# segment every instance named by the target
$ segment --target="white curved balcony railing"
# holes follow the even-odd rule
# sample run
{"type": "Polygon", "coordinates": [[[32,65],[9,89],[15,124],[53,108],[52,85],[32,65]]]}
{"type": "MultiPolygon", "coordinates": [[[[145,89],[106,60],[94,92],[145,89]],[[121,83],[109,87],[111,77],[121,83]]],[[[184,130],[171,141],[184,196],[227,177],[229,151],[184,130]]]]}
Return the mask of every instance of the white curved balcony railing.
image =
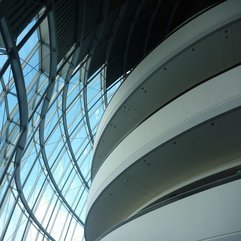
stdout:
{"type": "Polygon", "coordinates": [[[101,239],[102,241],[106,241],[117,240],[115,241],[130,240],[134,241],[159,240],[186,241],[204,240],[221,241],[237,241],[241,239],[241,181],[239,180],[213,188],[186,198],[157,209],[133,220],[121,226],[101,239]]]}
{"type": "Polygon", "coordinates": [[[89,194],[87,211],[86,232],[90,240],[97,238],[100,234],[127,217],[151,200],[175,186],[188,180],[192,181],[196,177],[213,169],[217,169],[241,157],[240,144],[241,146],[239,122],[240,112],[239,110],[234,118],[231,111],[241,107],[241,84],[240,79],[241,67],[238,66],[200,85],[179,97],[161,109],[150,117],[125,138],[109,155],[94,178],[89,194]],[[227,112],[225,122],[221,122],[212,130],[212,125],[205,123],[227,112]],[[94,231],[89,229],[94,226],[96,227],[94,231]],[[139,165],[145,165],[144,169],[139,165]],[[150,164],[151,168],[147,169],[150,164]]]}
{"type": "Polygon", "coordinates": [[[241,73],[241,67],[239,66],[203,84],[188,92],[157,112],[138,127],[131,133],[115,148],[102,165],[93,181],[89,194],[89,198],[88,207],[90,208],[95,200],[108,185],[125,170],[138,160],[161,145],[190,129],[214,117],[241,106],[241,83],[240,79],[241,73]]]}
{"type": "Polygon", "coordinates": [[[155,111],[165,105],[172,100],[195,86],[220,73],[226,69],[240,63],[241,59],[240,47],[241,37],[239,20],[241,16],[241,1],[227,1],[204,13],[187,23],[171,35],[144,59],[132,72],[116,93],[108,107],[101,121],[95,140],[94,154],[92,168],[92,179],[104,161],[114,148],[132,131],[143,121],[155,111]]]}

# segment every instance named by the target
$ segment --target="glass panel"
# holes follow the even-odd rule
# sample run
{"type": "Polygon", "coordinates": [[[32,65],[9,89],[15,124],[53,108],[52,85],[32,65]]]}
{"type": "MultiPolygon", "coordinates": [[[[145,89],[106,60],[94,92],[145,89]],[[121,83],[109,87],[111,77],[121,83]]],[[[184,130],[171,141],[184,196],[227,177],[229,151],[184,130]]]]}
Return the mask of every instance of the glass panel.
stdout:
{"type": "MultiPolygon", "coordinates": [[[[67,56],[59,62],[57,68],[62,68],[53,79],[41,69],[43,65],[41,58],[45,49],[52,48],[46,18],[41,24],[38,16],[46,10],[43,9],[27,26],[17,38],[16,44],[24,43],[18,53],[25,84],[25,88],[21,89],[27,97],[28,119],[27,126],[20,126],[20,113],[19,108],[22,104],[16,90],[17,76],[12,70],[11,65],[6,66],[6,70],[0,77],[0,175],[2,182],[0,189],[1,214],[0,219],[0,240],[48,240],[48,234],[58,240],[84,240],[82,223],[85,219],[88,190],[85,183],[90,184],[90,170],[93,153],[93,136],[96,132],[98,125],[106,107],[107,99],[110,99],[119,84],[112,87],[107,95],[104,83],[106,66],[101,67],[90,79],[85,79],[88,68],[88,57],[83,64],[75,63],[79,69],[69,78],[68,72],[73,70],[73,55],[66,62],[67,56]],[[46,98],[46,94],[53,82],[55,84],[52,96],[46,98]],[[21,150],[20,157],[20,164],[15,162],[16,150],[21,150]],[[36,23],[38,28],[30,35],[31,30],[36,23]],[[45,29],[44,36],[39,27],[40,24],[45,29]],[[27,129],[26,142],[24,141],[27,129]]],[[[0,69],[10,60],[6,50],[3,45],[0,49],[0,69]]],[[[48,57],[44,58],[45,69],[49,69],[52,59],[47,52],[48,57]]]]}

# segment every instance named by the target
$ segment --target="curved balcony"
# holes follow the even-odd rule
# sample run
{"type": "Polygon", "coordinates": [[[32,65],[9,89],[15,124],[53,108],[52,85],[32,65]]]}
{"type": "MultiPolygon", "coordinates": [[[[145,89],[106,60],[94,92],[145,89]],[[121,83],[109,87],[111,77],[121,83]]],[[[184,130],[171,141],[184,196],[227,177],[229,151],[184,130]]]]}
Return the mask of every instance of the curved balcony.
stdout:
{"type": "Polygon", "coordinates": [[[240,28],[240,4],[237,0],[223,3],[192,20],[172,34],[140,63],[132,72],[116,93],[102,118],[96,137],[95,150],[92,167],[92,176],[93,180],[88,198],[85,234],[87,240],[97,240],[128,218],[134,215],[151,203],[173,192],[202,179],[237,166],[241,164],[240,138],[241,131],[239,127],[241,115],[241,86],[239,78],[241,71],[241,53],[239,49],[239,43],[241,39],[240,28]]]}
{"type": "Polygon", "coordinates": [[[117,145],[132,131],[154,112],[166,105],[171,101],[187,91],[217,75],[241,62],[241,56],[239,44],[241,40],[240,27],[240,20],[241,12],[240,3],[236,1],[227,1],[206,12],[184,25],[171,35],[145,58],[132,72],[116,93],[108,107],[100,123],[95,140],[94,153],[92,168],[92,179],[104,161],[117,145]]]}
{"type": "Polygon", "coordinates": [[[206,240],[217,241],[237,241],[241,239],[241,213],[240,209],[241,195],[241,181],[239,180],[217,187],[213,188],[175,202],[163,207],[157,207],[153,210],[149,212],[127,221],[115,230],[102,238],[101,241],[109,241],[114,240],[118,241],[125,240],[141,241],[150,240],[161,240],[184,241],[206,240]]]}
{"type": "Polygon", "coordinates": [[[240,138],[241,132],[239,125],[241,118],[241,85],[239,77],[241,73],[241,67],[239,66],[216,77],[200,85],[176,99],[147,119],[123,140],[110,154],[101,167],[92,183],[88,199],[88,212],[86,230],[87,240],[94,240],[105,231],[121,222],[155,200],[183,187],[212,174],[236,166],[240,165],[241,152],[240,148],[241,142],[240,138]]]}

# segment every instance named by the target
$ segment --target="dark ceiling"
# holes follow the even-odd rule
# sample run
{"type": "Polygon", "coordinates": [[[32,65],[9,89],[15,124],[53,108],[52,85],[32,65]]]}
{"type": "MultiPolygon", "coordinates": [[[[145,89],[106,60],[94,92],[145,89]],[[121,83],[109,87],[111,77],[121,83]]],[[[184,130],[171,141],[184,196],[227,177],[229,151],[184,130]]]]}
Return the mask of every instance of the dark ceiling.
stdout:
{"type": "Polygon", "coordinates": [[[4,16],[8,18],[13,34],[17,37],[27,24],[39,11],[44,6],[46,6],[54,11],[56,23],[58,62],[62,59],[73,45],[80,46],[81,52],[79,58],[79,62],[88,54],[91,58],[88,75],[89,77],[104,64],[107,63],[107,86],[109,86],[118,78],[137,65],[149,52],[169,35],[173,31],[179,26],[200,12],[221,2],[220,0],[51,0],[3,0],[0,4],[0,16],[4,16]]]}

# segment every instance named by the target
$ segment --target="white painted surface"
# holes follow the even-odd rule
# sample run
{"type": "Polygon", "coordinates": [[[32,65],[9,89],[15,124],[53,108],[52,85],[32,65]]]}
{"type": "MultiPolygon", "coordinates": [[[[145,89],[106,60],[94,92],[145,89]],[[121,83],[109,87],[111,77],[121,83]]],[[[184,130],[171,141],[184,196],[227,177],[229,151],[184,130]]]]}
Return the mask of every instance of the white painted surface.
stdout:
{"type": "Polygon", "coordinates": [[[184,25],[181,29],[177,31],[166,40],[147,56],[132,72],[128,78],[132,81],[125,81],[120,87],[118,91],[114,96],[107,109],[102,119],[97,132],[96,137],[95,146],[98,141],[104,129],[108,122],[116,111],[131,93],[149,76],[158,68],[163,64],[182,50],[189,46],[194,42],[214,31],[220,27],[240,17],[241,13],[241,0],[230,0],[215,8],[203,14],[186,25],[184,25]]]}
{"type": "MultiPolygon", "coordinates": [[[[209,165],[202,167],[202,161],[198,160],[198,166],[193,173],[185,174],[183,178],[177,178],[175,184],[171,184],[155,190],[155,185],[167,179],[167,175],[163,175],[161,179],[146,186],[144,181],[154,172],[144,172],[149,168],[141,166],[146,164],[141,161],[139,167],[136,164],[139,159],[155,148],[181,133],[219,114],[241,105],[240,94],[240,68],[228,72],[194,89],[172,102],[149,119],[130,134],[125,136],[136,127],[136,119],[143,121],[146,117],[143,113],[143,103],[148,109],[148,101],[143,101],[143,95],[137,98],[129,98],[141,90],[141,87],[151,75],[150,84],[144,87],[149,87],[149,97],[153,94],[153,90],[163,90],[158,94],[163,98],[163,93],[171,91],[173,86],[178,89],[171,98],[171,99],[186,90],[179,90],[180,78],[184,80],[190,78],[187,82],[187,88],[199,83],[208,77],[240,62],[240,35],[238,30],[240,26],[238,21],[222,30],[223,25],[228,24],[241,17],[241,0],[231,0],[223,3],[198,17],[184,26],[172,35],[152,52],[131,74],[115,95],[104,115],[95,140],[95,151],[100,147],[102,151],[106,149],[113,151],[106,160],[102,155],[101,151],[95,153],[99,154],[99,160],[105,160],[104,164],[98,172],[92,184],[88,201],[88,205],[86,225],[86,239],[93,240],[110,227],[118,223],[157,196],[169,191],[178,185],[184,185],[185,181],[207,174],[213,168],[221,168],[240,157],[239,153],[234,157],[225,149],[227,154],[222,155],[223,159],[215,166],[212,159],[216,155],[207,147],[207,156],[210,154],[209,165]],[[126,130],[120,132],[120,128],[116,128],[116,144],[112,140],[116,113],[119,112],[118,121],[126,130]],[[127,168],[133,163],[133,175],[125,176],[127,168]],[[157,89],[153,81],[159,82],[161,78],[161,83],[157,89]],[[153,190],[159,192],[145,199],[153,190]],[[169,71],[162,72],[167,62],[169,71]],[[224,31],[229,32],[229,39],[225,38],[224,31]],[[154,76],[153,73],[158,70],[162,74],[154,76]],[[135,202],[135,207],[129,210],[128,207],[135,202]],[[129,112],[124,110],[124,106],[131,108],[129,112]],[[111,142],[112,147],[105,145],[107,141],[111,142]],[[191,48],[194,43],[196,48],[193,53],[191,48]],[[138,175],[144,177],[139,183],[138,175]],[[135,102],[139,104],[139,109],[134,106],[135,102]],[[121,143],[117,142],[123,138],[125,138],[121,143]],[[122,178],[116,178],[120,173],[122,178]],[[198,81],[191,81],[197,77],[198,81]],[[180,52],[184,55],[182,59],[180,52]],[[129,124],[130,120],[134,123],[129,124]],[[141,175],[138,171],[142,171],[141,175]]],[[[192,151],[192,156],[187,150],[188,156],[183,156],[179,163],[176,156],[172,157],[181,171],[185,169],[186,165],[196,161],[194,154],[202,149],[203,145],[192,151]],[[187,162],[182,161],[186,158],[187,162]]],[[[163,169],[171,171],[171,164],[167,163],[168,155],[161,159],[159,168],[156,172],[163,169]]],[[[240,135],[235,135],[234,139],[231,145],[236,144],[233,154],[240,142],[235,139],[240,135]]],[[[176,147],[180,147],[184,141],[194,141],[182,138],[176,147]]],[[[226,133],[222,137],[228,137],[228,122],[225,122],[226,133]]],[[[209,141],[216,146],[214,153],[218,150],[219,142],[214,138],[217,143],[209,141]]],[[[132,240],[130,235],[124,238],[122,235],[122,240],[132,240]]],[[[145,240],[150,240],[149,233],[145,240]]],[[[218,138],[219,134],[211,132],[218,138]]],[[[202,135],[205,144],[206,136],[202,135]]],[[[167,102],[166,98],[160,106],[167,102]]],[[[162,148],[158,148],[162,156],[162,148]]],[[[200,131],[196,137],[200,137],[200,131]]],[[[204,131],[209,128],[205,126],[204,131]]],[[[158,180],[153,177],[153,181],[158,180]]]]}
{"type": "Polygon", "coordinates": [[[218,241],[237,241],[241,240],[241,179],[233,182],[207,190],[197,194],[188,197],[155,210],[137,218],[123,225],[100,240],[105,241],[121,241],[126,240],[137,241],[145,241],[149,240],[154,241],[160,240],[167,241],[199,241],[203,240],[218,241]]]}
{"type": "Polygon", "coordinates": [[[240,79],[241,73],[241,67],[239,66],[193,89],[172,102],[153,115],[137,128],[120,143],[108,157],[99,170],[92,184],[89,194],[87,210],[89,210],[95,201],[102,192],[114,179],[131,165],[148,153],[172,138],[211,118],[237,107],[241,105],[241,83],[240,79]]]}
{"type": "MultiPolygon", "coordinates": [[[[93,165],[101,160],[98,156],[103,154],[96,148],[100,145],[103,135],[107,128],[111,129],[110,123],[116,113],[122,108],[124,104],[128,105],[126,101],[151,75],[172,58],[188,47],[192,46],[192,44],[225,25],[241,17],[241,0],[231,0],[225,2],[214,8],[204,13],[184,26],[174,33],[146,57],[133,71],[128,78],[122,85],[114,96],[105,113],[99,126],[95,139],[95,153],[93,161],[93,165]]],[[[140,118],[140,119],[145,118],[145,116],[141,117],[142,113],[135,112],[133,108],[133,119],[140,118]]],[[[135,124],[135,120],[130,119],[129,122],[133,121],[135,124]]],[[[109,141],[104,138],[103,137],[104,142],[109,141]]],[[[125,131],[128,133],[129,129],[125,131]]],[[[119,139],[123,137],[120,135],[119,139]]],[[[110,149],[109,145],[107,149],[110,149]]]]}

